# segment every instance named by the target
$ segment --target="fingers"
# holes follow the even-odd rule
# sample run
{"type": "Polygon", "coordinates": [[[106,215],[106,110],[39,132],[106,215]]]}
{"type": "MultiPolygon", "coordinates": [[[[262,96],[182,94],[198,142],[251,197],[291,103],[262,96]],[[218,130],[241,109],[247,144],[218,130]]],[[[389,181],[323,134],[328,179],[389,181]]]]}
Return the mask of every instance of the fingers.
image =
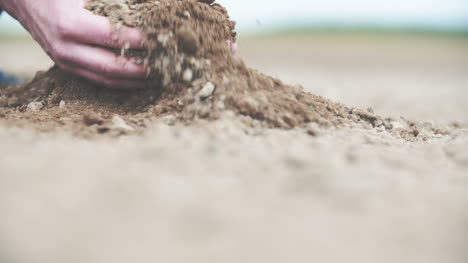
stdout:
{"type": "Polygon", "coordinates": [[[77,26],[72,30],[71,37],[80,42],[112,48],[122,48],[127,43],[129,43],[129,48],[141,48],[144,36],[140,30],[124,26],[117,30],[116,26],[111,24],[111,22],[107,18],[93,14],[86,9],[82,15],[80,15],[76,24],[77,26]]]}
{"type": "Polygon", "coordinates": [[[88,80],[104,86],[109,88],[118,89],[139,89],[147,87],[147,82],[144,80],[134,80],[114,78],[110,78],[99,74],[87,69],[74,66],[70,65],[66,65],[61,67],[65,71],[78,75],[88,80]]]}
{"type": "Polygon", "coordinates": [[[143,65],[139,65],[128,59],[117,55],[103,48],[94,46],[84,45],[72,45],[68,47],[66,53],[61,55],[57,60],[63,64],[70,64],[82,68],[87,68],[100,75],[113,78],[142,79],[146,77],[147,72],[143,65]]]}

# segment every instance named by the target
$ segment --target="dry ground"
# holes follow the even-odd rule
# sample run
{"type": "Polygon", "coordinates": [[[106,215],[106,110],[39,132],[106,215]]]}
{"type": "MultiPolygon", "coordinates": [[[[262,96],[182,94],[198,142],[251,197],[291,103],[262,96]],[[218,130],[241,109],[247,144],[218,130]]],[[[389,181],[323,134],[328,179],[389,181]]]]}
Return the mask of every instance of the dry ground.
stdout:
{"type": "MultiPolygon", "coordinates": [[[[449,136],[437,136],[428,141],[410,143],[373,129],[351,128],[321,131],[317,138],[298,130],[247,130],[230,120],[201,124],[196,127],[171,127],[158,122],[142,136],[122,137],[118,139],[86,140],[60,133],[44,134],[0,124],[0,262],[294,262],[466,262],[468,235],[468,106],[468,40],[457,37],[416,36],[412,37],[329,35],[266,37],[240,40],[241,54],[250,65],[293,84],[303,84],[307,90],[346,104],[364,108],[371,107],[383,116],[401,116],[442,126],[457,122],[462,127],[449,136]]],[[[0,68],[25,77],[31,77],[34,71],[47,68],[51,63],[32,42],[0,40],[1,55],[0,68]]]]}

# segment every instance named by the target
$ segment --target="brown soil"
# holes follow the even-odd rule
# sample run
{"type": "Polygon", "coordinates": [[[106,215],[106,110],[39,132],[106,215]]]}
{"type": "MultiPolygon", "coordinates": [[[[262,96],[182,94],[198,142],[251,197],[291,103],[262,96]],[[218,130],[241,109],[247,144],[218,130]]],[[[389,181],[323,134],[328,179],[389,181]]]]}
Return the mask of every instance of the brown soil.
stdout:
{"type": "MultiPolygon", "coordinates": [[[[226,41],[235,41],[234,22],[230,20],[226,10],[218,4],[210,5],[193,0],[164,0],[158,1],[126,0],[90,0],[86,8],[97,14],[109,17],[118,31],[122,24],[140,28],[145,34],[145,50],[129,50],[122,42],[122,53],[147,66],[148,70],[148,87],[143,90],[115,90],[103,88],[66,73],[55,67],[44,73],[40,73],[27,85],[6,87],[0,90],[0,115],[8,122],[26,126],[32,126],[44,131],[66,129],[78,135],[117,134],[142,131],[155,119],[164,118],[174,123],[188,124],[200,119],[215,120],[227,115],[237,116],[239,120],[252,127],[293,129],[298,127],[306,129],[311,135],[315,134],[310,124],[314,123],[324,127],[334,127],[352,124],[368,125],[378,129],[393,130],[392,120],[379,117],[370,110],[352,109],[306,92],[299,86],[291,86],[247,67],[242,60],[231,53],[226,41]]],[[[406,122],[396,133],[408,140],[414,140],[420,133],[414,123],[406,122]]]]}

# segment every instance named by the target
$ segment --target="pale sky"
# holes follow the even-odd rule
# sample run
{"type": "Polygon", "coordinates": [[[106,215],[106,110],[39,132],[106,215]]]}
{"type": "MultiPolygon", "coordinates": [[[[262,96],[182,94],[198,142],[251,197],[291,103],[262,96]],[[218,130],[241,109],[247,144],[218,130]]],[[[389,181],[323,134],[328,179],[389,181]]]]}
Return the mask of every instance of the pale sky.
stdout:
{"type": "MultiPolygon", "coordinates": [[[[459,28],[468,28],[468,0],[283,0],[217,0],[227,7],[233,19],[237,20],[240,31],[247,30],[261,30],[267,28],[272,28],[283,25],[299,25],[303,24],[314,25],[326,24],[341,25],[397,26],[395,27],[407,26],[442,29],[459,28]]],[[[0,21],[0,32],[17,27],[11,18],[4,14],[0,21]]]]}
{"type": "Polygon", "coordinates": [[[232,17],[239,22],[240,27],[254,27],[258,24],[268,27],[283,23],[293,23],[298,24],[302,23],[317,24],[323,23],[342,24],[393,25],[400,26],[408,25],[434,27],[468,26],[468,0],[284,0],[220,0],[218,1],[228,7],[232,17]]]}

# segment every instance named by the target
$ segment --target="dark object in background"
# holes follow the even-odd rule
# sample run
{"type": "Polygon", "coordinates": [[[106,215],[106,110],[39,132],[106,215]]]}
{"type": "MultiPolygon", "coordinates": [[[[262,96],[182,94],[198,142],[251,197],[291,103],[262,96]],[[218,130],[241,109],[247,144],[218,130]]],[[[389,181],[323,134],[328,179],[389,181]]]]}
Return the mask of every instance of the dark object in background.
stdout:
{"type": "Polygon", "coordinates": [[[0,71],[0,85],[9,85],[20,84],[21,81],[18,79],[14,77],[9,76],[0,71]]]}

